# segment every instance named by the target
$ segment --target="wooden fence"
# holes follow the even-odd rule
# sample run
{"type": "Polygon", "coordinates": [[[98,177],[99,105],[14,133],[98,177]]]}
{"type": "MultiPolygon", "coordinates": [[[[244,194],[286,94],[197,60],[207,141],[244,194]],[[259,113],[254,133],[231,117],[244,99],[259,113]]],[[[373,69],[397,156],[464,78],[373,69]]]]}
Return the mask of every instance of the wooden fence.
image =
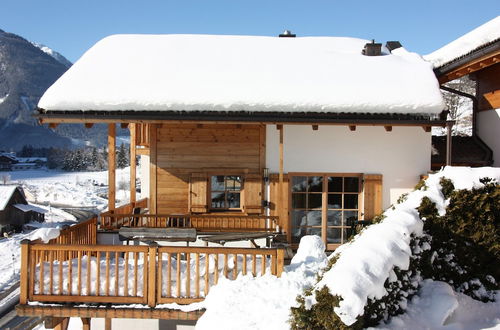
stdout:
{"type": "Polygon", "coordinates": [[[278,216],[254,215],[172,215],[150,214],[117,214],[103,213],[101,216],[100,228],[106,230],[116,230],[123,226],[132,227],[147,227],[160,228],[177,227],[194,228],[198,231],[205,232],[258,231],[277,231],[278,216]]]}
{"type": "Polygon", "coordinates": [[[97,217],[93,217],[81,223],[66,228],[61,230],[58,237],[50,240],[47,244],[70,244],[74,245],[93,244],[97,244],[97,217]]]}
{"type": "Polygon", "coordinates": [[[25,304],[29,301],[65,303],[107,303],[124,304],[141,303],[154,307],[158,303],[174,302],[184,304],[203,300],[212,285],[217,284],[219,278],[223,276],[233,279],[242,274],[252,274],[256,276],[269,272],[277,276],[281,275],[284,262],[284,251],[279,249],[211,248],[140,246],[38,244],[26,240],[21,243],[21,284],[20,304],[25,304]],[[67,260],[61,253],[75,257],[67,260]]]}

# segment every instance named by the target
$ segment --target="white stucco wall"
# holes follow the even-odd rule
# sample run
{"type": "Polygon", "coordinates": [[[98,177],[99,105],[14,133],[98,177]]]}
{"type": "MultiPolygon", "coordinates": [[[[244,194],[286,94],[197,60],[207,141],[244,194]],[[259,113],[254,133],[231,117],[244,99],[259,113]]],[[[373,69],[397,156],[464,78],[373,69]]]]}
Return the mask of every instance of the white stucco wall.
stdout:
{"type": "Polygon", "coordinates": [[[494,161],[493,166],[500,167],[500,108],[495,110],[480,111],[477,115],[477,133],[482,140],[492,149],[493,153],[493,159],[494,161]]]}
{"type": "MultiPolygon", "coordinates": [[[[313,131],[311,125],[284,125],[284,172],[316,172],[349,173],[383,174],[383,208],[395,203],[400,195],[411,190],[419,180],[419,175],[427,173],[430,169],[431,145],[431,134],[426,132],[420,127],[393,127],[392,132],[386,132],[384,127],[368,127],[358,126],[355,131],[350,131],[347,126],[319,126],[319,130],[313,131]]],[[[277,173],[279,169],[279,132],[274,125],[268,125],[266,140],[266,165],[272,173],[277,173]]]]}

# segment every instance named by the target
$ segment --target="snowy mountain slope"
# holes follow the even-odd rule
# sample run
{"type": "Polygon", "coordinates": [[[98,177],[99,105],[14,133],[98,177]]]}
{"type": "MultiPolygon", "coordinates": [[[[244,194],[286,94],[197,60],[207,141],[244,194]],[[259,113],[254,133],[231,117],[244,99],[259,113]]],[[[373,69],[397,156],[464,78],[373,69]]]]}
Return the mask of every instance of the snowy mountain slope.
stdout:
{"type": "Polygon", "coordinates": [[[49,55],[68,68],[72,66],[72,63],[68,60],[61,54],[46,46],[45,45],[34,42],[32,42],[32,44],[40,49],[45,53],[49,55]]]}

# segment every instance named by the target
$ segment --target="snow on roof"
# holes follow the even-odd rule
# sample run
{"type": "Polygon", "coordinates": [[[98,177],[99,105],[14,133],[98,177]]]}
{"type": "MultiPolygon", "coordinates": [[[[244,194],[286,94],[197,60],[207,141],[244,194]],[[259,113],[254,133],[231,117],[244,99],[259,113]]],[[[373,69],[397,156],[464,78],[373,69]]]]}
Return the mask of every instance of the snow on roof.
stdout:
{"type": "Polygon", "coordinates": [[[437,50],[427,55],[424,55],[424,59],[434,64],[434,67],[440,67],[452,61],[468,54],[481,47],[500,39],[500,16],[497,17],[482,25],[457,39],[437,50]]]}
{"type": "Polygon", "coordinates": [[[0,211],[3,211],[7,205],[12,195],[13,194],[17,187],[15,186],[0,186],[0,211]]]}
{"type": "Polygon", "coordinates": [[[41,208],[33,205],[27,204],[15,204],[14,207],[24,212],[34,211],[39,213],[43,213],[43,214],[47,213],[47,210],[41,208]]]}
{"type": "Polygon", "coordinates": [[[404,113],[440,113],[444,106],[437,82],[430,65],[418,55],[401,48],[390,53],[384,48],[384,56],[363,56],[361,52],[368,40],[336,37],[312,37],[286,38],[254,36],[194,35],[113,35],[101,40],[89,50],[57,81],[45,93],[38,104],[40,108],[47,110],[77,111],[81,110],[112,111],[122,110],[149,111],[242,111],[327,112],[404,113]]]}

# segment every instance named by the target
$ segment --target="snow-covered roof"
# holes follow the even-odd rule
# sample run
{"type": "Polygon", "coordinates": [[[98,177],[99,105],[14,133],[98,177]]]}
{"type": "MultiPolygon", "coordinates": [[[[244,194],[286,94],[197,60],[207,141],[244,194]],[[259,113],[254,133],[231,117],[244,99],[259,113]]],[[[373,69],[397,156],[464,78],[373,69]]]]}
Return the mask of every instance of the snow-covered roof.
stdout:
{"type": "Polygon", "coordinates": [[[43,214],[47,213],[47,210],[44,209],[33,205],[27,204],[14,204],[13,206],[18,209],[24,212],[34,211],[39,213],[43,213],[43,214]]]}
{"type": "Polygon", "coordinates": [[[424,59],[432,63],[437,68],[473,52],[478,49],[500,39],[500,16],[498,16],[466,34],[435,51],[427,55],[424,55],[424,59]]]}
{"type": "Polygon", "coordinates": [[[0,186],[0,211],[3,211],[7,205],[12,195],[16,189],[18,187],[14,186],[0,186]]]}
{"type": "Polygon", "coordinates": [[[418,55],[399,48],[390,53],[384,47],[382,56],[363,56],[361,52],[368,40],[336,37],[308,37],[286,38],[255,36],[189,35],[114,35],[103,39],[86,52],[65,74],[48,89],[37,105],[47,111],[211,111],[284,112],[341,112],[431,114],[442,112],[444,105],[432,67],[418,55]]]}

